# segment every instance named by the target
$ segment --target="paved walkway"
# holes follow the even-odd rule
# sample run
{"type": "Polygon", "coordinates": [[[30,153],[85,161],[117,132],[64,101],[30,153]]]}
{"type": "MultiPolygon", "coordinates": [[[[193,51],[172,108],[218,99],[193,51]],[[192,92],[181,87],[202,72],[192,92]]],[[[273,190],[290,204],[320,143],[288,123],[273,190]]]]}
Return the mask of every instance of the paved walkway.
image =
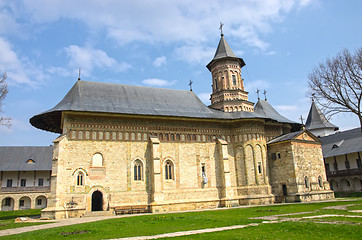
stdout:
{"type": "Polygon", "coordinates": [[[169,237],[187,236],[191,235],[205,233],[217,232],[221,231],[239,229],[252,226],[257,226],[260,224],[258,223],[250,223],[252,224],[244,225],[237,225],[225,227],[211,228],[195,230],[185,231],[161,234],[149,236],[130,237],[126,238],[108,239],[111,240],[142,240],[155,239],[169,237]]]}

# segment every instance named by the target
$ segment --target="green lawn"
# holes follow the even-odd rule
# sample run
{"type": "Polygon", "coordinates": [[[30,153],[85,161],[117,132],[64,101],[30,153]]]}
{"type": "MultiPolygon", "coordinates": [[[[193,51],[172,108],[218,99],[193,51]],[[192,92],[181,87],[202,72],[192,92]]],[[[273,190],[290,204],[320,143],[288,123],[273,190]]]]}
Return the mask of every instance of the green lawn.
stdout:
{"type": "MultiPolygon", "coordinates": [[[[259,219],[249,219],[252,217],[256,217],[303,212],[313,212],[304,215],[339,214],[349,214],[348,210],[324,209],[322,208],[329,206],[353,204],[361,204],[357,206],[350,206],[354,209],[360,209],[362,204],[362,199],[355,201],[347,201],[301,204],[290,204],[243,208],[236,208],[211,211],[148,215],[106,220],[95,222],[55,228],[2,237],[0,239],[101,239],[151,235],[180,231],[219,227],[263,222],[265,220],[259,219]]],[[[362,233],[362,229],[361,225],[356,225],[358,221],[356,219],[353,224],[333,224],[317,223],[314,219],[301,222],[288,222],[268,224],[262,224],[258,226],[235,230],[214,233],[180,237],[182,239],[290,239],[323,239],[357,239],[361,239],[362,233]]],[[[299,217],[302,215],[295,215],[299,217]]]]}
{"type": "Polygon", "coordinates": [[[15,223],[15,218],[20,217],[33,217],[40,216],[40,210],[38,209],[28,209],[28,210],[8,211],[0,211],[0,230],[8,229],[34,225],[45,224],[43,223],[25,223],[19,222],[21,223],[15,223]]]}
{"type": "MultiPolygon", "coordinates": [[[[185,239],[189,240],[198,239],[217,240],[221,239],[230,240],[236,239],[251,240],[262,240],[266,239],[289,240],[291,239],[296,240],[324,240],[329,239],[333,240],[342,239],[352,239],[356,240],[362,238],[362,232],[361,225],[336,225],[308,222],[282,222],[284,223],[268,224],[263,224],[258,226],[245,228],[241,229],[210,233],[201,234],[179,237],[172,238],[172,240],[178,240],[185,239]]],[[[165,237],[160,239],[166,239],[165,237]]]]}

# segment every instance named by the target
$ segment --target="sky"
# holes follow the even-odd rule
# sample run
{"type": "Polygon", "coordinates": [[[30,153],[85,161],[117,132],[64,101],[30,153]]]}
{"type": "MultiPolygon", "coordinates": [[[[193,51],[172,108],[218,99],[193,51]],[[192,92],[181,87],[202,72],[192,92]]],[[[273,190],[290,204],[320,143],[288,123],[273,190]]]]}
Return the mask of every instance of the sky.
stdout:
{"type": "MultiPolygon", "coordinates": [[[[30,125],[29,119],[33,116],[54,107],[66,94],[77,81],[80,67],[82,80],[187,90],[189,81],[193,81],[193,90],[206,105],[210,104],[209,99],[211,91],[211,74],[206,67],[213,57],[220,39],[220,21],[224,24],[223,29],[224,37],[236,55],[243,58],[246,64],[241,73],[244,80],[245,90],[249,92],[249,101],[257,102],[256,90],[267,91],[267,100],[279,113],[292,120],[300,123],[300,115],[306,120],[312,100],[307,95],[308,74],[320,63],[334,56],[345,48],[353,51],[362,46],[362,1],[358,0],[314,0],[247,0],[237,1],[209,0],[145,0],[129,1],[107,0],[13,0],[0,0],[0,73],[6,72],[9,92],[2,106],[2,116],[12,117],[12,128],[0,126],[0,146],[48,146],[59,135],[37,129],[30,125]]],[[[337,114],[329,120],[343,130],[359,127],[358,118],[350,114],[337,114]]]]}

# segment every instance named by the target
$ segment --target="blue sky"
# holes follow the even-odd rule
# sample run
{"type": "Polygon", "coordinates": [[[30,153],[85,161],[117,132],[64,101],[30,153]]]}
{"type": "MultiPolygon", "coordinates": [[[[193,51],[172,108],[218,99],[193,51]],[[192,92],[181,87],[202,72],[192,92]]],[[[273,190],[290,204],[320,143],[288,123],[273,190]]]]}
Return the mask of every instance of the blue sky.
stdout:
{"type": "MultiPolygon", "coordinates": [[[[219,25],[223,21],[225,37],[233,51],[247,63],[242,70],[246,91],[249,91],[249,100],[257,102],[256,89],[266,90],[268,100],[282,115],[299,122],[300,114],[306,119],[311,102],[306,96],[308,75],[313,68],[328,57],[333,57],[345,47],[353,51],[362,45],[362,1],[356,0],[343,1],[279,0],[245,0],[241,1],[203,0],[184,0],[180,1],[154,0],[121,1],[115,0],[50,0],[34,0],[12,1],[0,0],[0,72],[7,72],[9,93],[2,106],[3,115],[13,118],[12,128],[0,127],[0,146],[23,145],[50,145],[58,135],[33,128],[28,122],[31,117],[55,106],[65,95],[77,80],[80,66],[82,80],[117,83],[187,90],[190,78],[194,83],[193,90],[205,104],[209,104],[209,95],[211,91],[211,75],[205,66],[209,63],[213,56],[220,38],[219,25]]],[[[338,114],[330,120],[343,130],[358,127],[358,119],[351,114],[338,114]]]]}

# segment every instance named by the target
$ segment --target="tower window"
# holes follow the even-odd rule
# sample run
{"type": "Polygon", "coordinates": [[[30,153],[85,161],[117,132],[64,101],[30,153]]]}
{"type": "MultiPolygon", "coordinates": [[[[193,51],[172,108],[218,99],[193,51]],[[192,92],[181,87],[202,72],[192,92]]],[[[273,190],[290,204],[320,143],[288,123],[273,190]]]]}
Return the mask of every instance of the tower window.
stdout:
{"type": "Polygon", "coordinates": [[[236,75],[232,75],[233,85],[236,85],[237,83],[236,79],[236,75]]]}

